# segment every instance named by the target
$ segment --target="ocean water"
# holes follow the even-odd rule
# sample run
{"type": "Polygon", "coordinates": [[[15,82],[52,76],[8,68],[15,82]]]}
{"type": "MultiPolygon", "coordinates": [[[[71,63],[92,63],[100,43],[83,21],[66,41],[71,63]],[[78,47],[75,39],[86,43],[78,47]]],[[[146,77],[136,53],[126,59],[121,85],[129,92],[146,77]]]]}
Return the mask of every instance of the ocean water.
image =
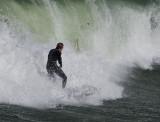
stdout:
{"type": "Polygon", "coordinates": [[[159,38],[160,28],[160,14],[159,1],[144,0],[140,1],[124,0],[114,1],[106,0],[24,0],[0,0],[0,91],[0,122],[160,122],[160,116],[160,60],[159,56],[160,52],[160,42],[159,38]],[[49,79],[45,68],[47,60],[47,56],[50,49],[55,47],[57,42],[63,42],[65,46],[62,57],[63,59],[63,69],[68,77],[67,87],[64,89],[61,88],[61,80],[58,76],[54,79],[49,79]]]}

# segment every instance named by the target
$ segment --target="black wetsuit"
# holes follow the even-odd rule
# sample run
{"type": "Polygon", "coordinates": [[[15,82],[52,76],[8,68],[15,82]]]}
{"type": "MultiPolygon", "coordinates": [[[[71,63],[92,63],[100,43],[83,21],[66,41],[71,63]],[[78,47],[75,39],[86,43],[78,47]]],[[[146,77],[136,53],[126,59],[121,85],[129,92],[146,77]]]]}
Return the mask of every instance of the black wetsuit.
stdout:
{"type": "Polygon", "coordinates": [[[50,51],[48,55],[48,59],[46,68],[48,73],[50,76],[50,77],[54,77],[54,73],[55,73],[64,80],[62,82],[62,87],[65,88],[67,80],[67,77],[61,68],[62,68],[62,63],[61,52],[57,49],[54,49],[50,50],[50,51]],[[60,68],[57,64],[57,60],[60,65],[60,68]]]}

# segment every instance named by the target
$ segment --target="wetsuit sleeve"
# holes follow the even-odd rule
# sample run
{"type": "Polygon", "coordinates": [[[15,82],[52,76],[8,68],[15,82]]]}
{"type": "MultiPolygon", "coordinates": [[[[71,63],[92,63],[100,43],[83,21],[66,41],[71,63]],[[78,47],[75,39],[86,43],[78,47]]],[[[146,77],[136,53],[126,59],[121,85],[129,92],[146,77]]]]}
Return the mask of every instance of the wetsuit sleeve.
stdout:
{"type": "Polygon", "coordinates": [[[61,68],[62,66],[62,61],[61,52],[59,52],[58,57],[58,62],[60,65],[61,68]]]}

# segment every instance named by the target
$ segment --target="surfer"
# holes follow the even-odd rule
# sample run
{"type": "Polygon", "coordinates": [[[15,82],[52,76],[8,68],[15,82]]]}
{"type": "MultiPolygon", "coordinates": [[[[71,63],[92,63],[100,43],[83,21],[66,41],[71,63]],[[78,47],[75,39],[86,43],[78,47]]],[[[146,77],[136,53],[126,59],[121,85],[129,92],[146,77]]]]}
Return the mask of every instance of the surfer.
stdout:
{"type": "Polygon", "coordinates": [[[62,82],[62,88],[65,88],[67,81],[67,77],[63,71],[62,68],[62,56],[61,58],[62,51],[64,46],[63,43],[57,43],[57,45],[55,49],[51,49],[48,55],[48,59],[46,67],[48,73],[50,77],[54,77],[54,74],[56,74],[63,79],[62,82]],[[58,60],[59,65],[58,67],[57,62],[58,60]]]}

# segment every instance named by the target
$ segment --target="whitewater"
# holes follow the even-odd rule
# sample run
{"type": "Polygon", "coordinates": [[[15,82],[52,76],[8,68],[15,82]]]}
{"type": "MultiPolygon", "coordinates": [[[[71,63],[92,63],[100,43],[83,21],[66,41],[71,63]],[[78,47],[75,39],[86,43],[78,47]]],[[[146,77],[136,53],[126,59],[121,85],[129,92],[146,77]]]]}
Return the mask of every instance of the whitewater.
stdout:
{"type": "MultiPolygon", "coordinates": [[[[160,44],[159,39],[159,27],[152,29],[151,18],[156,17],[156,7],[154,10],[150,9],[144,10],[127,7],[122,4],[116,5],[111,5],[108,1],[97,2],[94,0],[86,0],[82,2],[76,1],[77,2],[70,1],[63,4],[57,1],[44,0],[39,3],[33,1],[30,3],[12,1],[8,2],[6,1],[1,4],[0,17],[0,98],[0,102],[3,103],[27,106],[39,108],[54,107],[60,104],[67,105],[98,105],[103,104],[103,100],[109,100],[121,98],[125,96],[123,92],[124,88],[121,84],[133,67],[140,67],[146,69],[152,69],[152,62],[159,57],[159,48],[160,44]],[[63,59],[63,69],[68,77],[66,89],[61,89],[61,79],[57,77],[54,81],[49,79],[47,75],[46,68],[47,56],[50,49],[54,48],[57,42],[63,42],[65,46],[62,57],[63,59]]],[[[155,20],[157,24],[159,20],[157,17],[155,20]]]]}

